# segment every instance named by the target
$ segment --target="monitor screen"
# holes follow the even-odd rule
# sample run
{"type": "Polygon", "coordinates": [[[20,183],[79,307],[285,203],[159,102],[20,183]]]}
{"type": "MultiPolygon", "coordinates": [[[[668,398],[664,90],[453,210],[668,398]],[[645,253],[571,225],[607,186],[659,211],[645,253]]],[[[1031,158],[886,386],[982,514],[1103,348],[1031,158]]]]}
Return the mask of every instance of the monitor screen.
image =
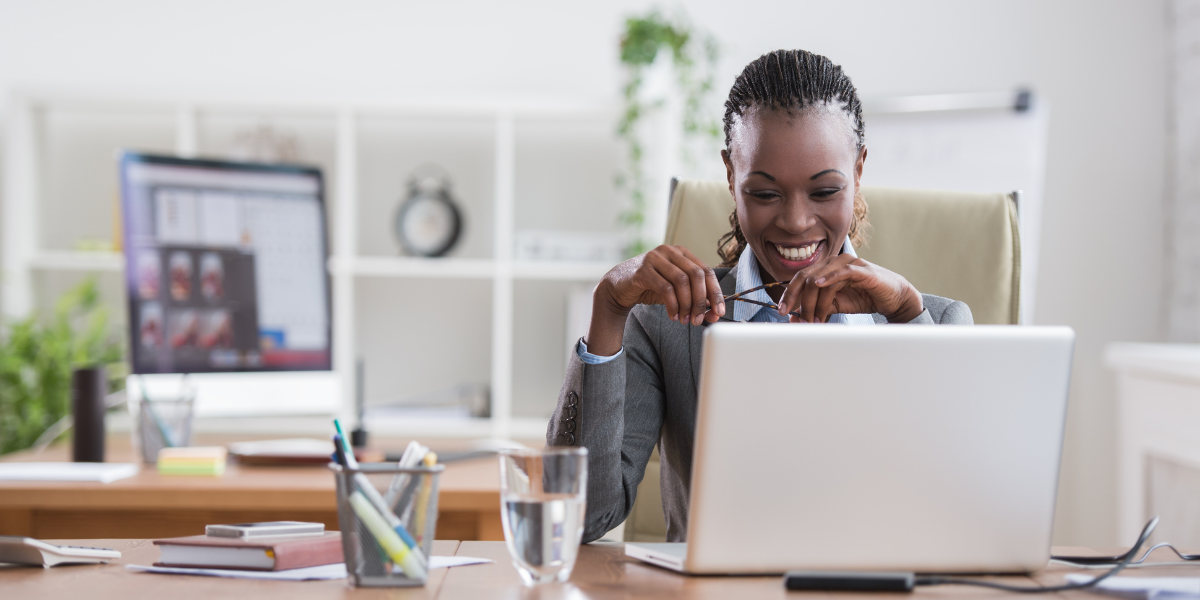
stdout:
{"type": "Polygon", "coordinates": [[[322,175],[316,168],[183,159],[126,152],[120,160],[132,370],[134,374],[250,371],[327,370],[331,368],[331,317],[322,175]]]}

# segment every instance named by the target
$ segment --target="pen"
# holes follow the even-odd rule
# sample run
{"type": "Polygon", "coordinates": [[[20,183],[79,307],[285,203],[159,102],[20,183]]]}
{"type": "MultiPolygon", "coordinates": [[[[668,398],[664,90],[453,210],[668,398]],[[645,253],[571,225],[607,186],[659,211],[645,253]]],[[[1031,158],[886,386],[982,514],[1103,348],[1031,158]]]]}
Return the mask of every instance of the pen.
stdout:
{"type": "MultiPolygon", "coordinates": [[[[376,511],[396,533],[404,544],[415,553],[415,559],[423,566],[427,564],[427,560],[418,543],[405,528],[401,520],[394,514],[389,505],[370,482],[368,478],[361,473],[355,473],[353,479],[358,489],[367,500],[372,504],[376,511]]],[[[335,453],[342,465],[352,469],[359,469],[353,453],[341,431],[340,421],[334,420],[335,428],[339,433],[334,435],[335,453]]]]}
{"type": "Polygon", "coordinates": [[[159,432],[165,446],[168,447],[175,447],[177,446],[169,430],[154,409],[151,408],[151,403],[149,399],[143,382],[141,386],[142,407],[151,418],[159,432]]]}
{"type": "MultiPolygon", "coordinates": [[[[409,443],[397,464],[401,468],[411,468],[416,466],[419,461],[421,456],[428,450],[414,440],[409,443]]],[[[389,505],[395,504],[398,496],[408,483],[409,475],[405,473],[400,473],[394,477],[385,495],[385,499],[389,502],[389,505]]]]}

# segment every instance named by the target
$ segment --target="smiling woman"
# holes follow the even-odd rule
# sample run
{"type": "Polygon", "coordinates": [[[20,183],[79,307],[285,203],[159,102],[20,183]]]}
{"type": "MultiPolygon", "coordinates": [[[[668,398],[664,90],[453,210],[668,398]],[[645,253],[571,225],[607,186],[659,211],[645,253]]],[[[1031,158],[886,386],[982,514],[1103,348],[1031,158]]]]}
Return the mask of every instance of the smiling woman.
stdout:
{"type": "Polygon", "coordinates": [[[704,326],[720,319],[768,323],[919,324],[972,324],[971,311],[964,303],[920,293],[902,276],[857,257],[853,245],[863,243],[867,227],[867,206],[858,190],[867,155],[861,109],[856,90],[841,68],[825,57],[794,49],[766,54],[747,66],[730,91],[724,121],[726,149],[721,152],[736,210],[730,217],[731,231],[719,241],[722,266],[712,270],[682,246],[661,246],[614,267],[595,289],[589,334],[577,343],[547,434],[548,445],[580,445],[589,448],[589,476],[584,541],[596,540],[627,517],[654,446],[658,443],[662,460],[662,493],[668,541],[685,541],[697,389],[704,326]]]}

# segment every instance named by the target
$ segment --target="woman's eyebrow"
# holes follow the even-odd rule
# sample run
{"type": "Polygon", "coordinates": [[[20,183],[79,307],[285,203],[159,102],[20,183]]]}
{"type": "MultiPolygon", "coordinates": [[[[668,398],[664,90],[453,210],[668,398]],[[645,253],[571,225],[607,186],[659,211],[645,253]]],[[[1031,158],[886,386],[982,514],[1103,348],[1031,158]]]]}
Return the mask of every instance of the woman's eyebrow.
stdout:
{"type": "Polygon", "coordinates": [[[831,173],[836,173],[845,177],[844,173],[839,170],[835,169],[827,169],[820,172],[810,177],[810,181],[815,180],[820,177],[826,174],[831,173]]]}
{"type": "Polygon", "coordinates": [[[773,182],[777,180],[775,177],[763,171],[752,171],[747,175],[753,175],[757,174],[762,176],[773,182]]]}

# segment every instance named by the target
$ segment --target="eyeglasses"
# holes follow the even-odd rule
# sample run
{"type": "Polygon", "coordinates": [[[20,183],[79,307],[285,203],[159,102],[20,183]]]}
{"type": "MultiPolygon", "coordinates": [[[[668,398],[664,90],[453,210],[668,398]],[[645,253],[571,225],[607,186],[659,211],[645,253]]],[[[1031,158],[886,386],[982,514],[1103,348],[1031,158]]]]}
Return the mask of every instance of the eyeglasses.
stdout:
{"type": "MultiPolygon", "coordinates": [[[[758,301],[743,297],[744,295],[769,288],[779,286],[783,286],[786,291],[786,282],[772,282],[726,296],[722,297],[725,302],[734,301],[744,302],[772,309],[778,311],[779,307],[773,303],[758,301]]],[[[743,322],[720,315],[719,320],[731,322],[743,322]]],[[[792,315],[801,316],[797,311],[792,311],[787,314],[792,315]]]]}

